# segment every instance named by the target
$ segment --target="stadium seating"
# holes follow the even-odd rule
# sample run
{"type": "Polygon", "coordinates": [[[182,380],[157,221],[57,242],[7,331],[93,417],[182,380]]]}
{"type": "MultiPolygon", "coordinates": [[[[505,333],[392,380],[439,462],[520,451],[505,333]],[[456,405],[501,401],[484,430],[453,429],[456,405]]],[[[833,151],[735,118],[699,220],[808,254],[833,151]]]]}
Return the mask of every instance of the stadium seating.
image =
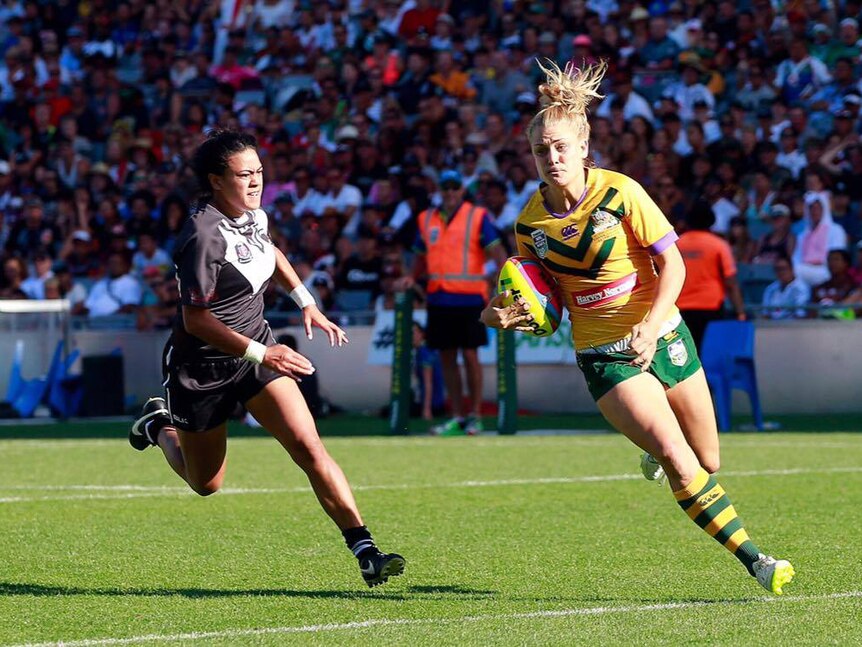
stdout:
{"type": "Polygon", "coordinates": [[[61,418],[66,418],[76,415],[80,412],[83,396],[83,382],[82,375],[70,373],[71,368],[75,363],[80,355],[80,351],[75,348],[59,365],[49,385],[46,400],[53,414],[61,418]]]}
{"type": "Polygon", "coordinates": [[[719,429],[728,432],[731,428],[731,398],[733,389],[741,389],[749,395],[755,426],[758,430],[764,429],[757,384],[754,356],[755,330],[753,323],[736,321],[715,321],[708,324],[704,336],[701,351],[701,359],[715,403],[719,429]]]}
{"type": "Polygon", "coordinates": [[[36,409],[43,401],[48,391],[49,386],[59,371],[62,363],[63,343],[61,339],[56,346],[48,370],[44,376],[22,381],[20,388],[14,398],[9,400],[13,408],[22,419],[32,417],[36,409]]]}
{"type": "Polygon", "coordinates": [[[763,300],[763,296],[767,286],[777,279],[772,264],[746,264],[740,263],[737,267],[737,277],[742,293],[743,299],[746,304],[753,304],[760,305],[763,300]]]}

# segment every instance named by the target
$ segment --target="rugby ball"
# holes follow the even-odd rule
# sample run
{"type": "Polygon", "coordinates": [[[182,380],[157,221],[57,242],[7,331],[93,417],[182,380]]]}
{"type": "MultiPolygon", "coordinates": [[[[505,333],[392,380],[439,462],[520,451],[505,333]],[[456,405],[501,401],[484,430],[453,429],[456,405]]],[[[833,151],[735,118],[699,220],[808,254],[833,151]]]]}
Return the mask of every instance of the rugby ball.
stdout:
{"type": "Polygon", "coordinates": [[[510,296],[502,302],[504,306],[510,305],[516,297],[521,297],[531,305],[529,311],[535,319],[529,324],[532,329],[528,334],[540,337],[552,335],[559,327],[562,313],[562,301],[555,279],[547,273],[537,261],[523,257],[510,257],[503,265],[500,271],[498,281],[498,294],[509,290],[510,296]]]}

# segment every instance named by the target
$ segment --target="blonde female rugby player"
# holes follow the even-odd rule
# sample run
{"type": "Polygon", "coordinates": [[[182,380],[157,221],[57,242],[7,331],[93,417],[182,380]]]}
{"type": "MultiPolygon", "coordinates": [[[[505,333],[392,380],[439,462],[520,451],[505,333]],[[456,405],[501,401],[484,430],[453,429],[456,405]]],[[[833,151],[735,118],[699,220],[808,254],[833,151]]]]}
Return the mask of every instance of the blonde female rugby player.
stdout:
{"type": "MultiPolygon", "coordinates": [[[[550,62],[544,83],[539,86],[541,108],[526,130],[542,184],[521,212],[515,226],[518,254],[536,259],[557,279],[571,320],[578,364],[602,413],[613,426],[646,452],[643,464],[645,475],[654,479],[661,467],[667,476],[677,502],[695,523],[731,551],[764,588],[778,595],[795,574],[791,563],[763,554],[748,536],[728,496],[713,475],[719,468],[718,434],[709,391],[691,336],[674,305],[684,281],[685,269],[672,226],[640,185],[625,175],[591,166],[588,162],[589,127],[586,114],[589,102],[596,97],[606,66],[602,63],[582,70],[567,66],[564,72],[550,62]]],[[[523,300],[505,308],[500,295],[482,313],[482,321],[491,327],[522,329],[531,316],[523,300]]]]}

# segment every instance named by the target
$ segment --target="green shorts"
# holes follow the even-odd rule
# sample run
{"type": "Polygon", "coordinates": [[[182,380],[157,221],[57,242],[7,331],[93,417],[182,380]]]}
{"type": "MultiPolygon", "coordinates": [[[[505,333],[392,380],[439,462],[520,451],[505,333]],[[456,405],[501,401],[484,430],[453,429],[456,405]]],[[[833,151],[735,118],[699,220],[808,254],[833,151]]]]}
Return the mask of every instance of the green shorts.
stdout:
{"type": "MultiPolygon", "coordinates": [[[[655,376],[666,388],[670,388],[694,374],[701,366],[693,339],[689,330],[685,323],[681,322],[676,329],[658,340],[656,352],[647,372],[655,376]]],[[[625,352],[599,353],[582,352],[577,354],[577,363],[585,376],[588,388],[593,398],[597,401],[618,384],[641,373],[641,368],[631,364],[633,356],[625,352]]]]}

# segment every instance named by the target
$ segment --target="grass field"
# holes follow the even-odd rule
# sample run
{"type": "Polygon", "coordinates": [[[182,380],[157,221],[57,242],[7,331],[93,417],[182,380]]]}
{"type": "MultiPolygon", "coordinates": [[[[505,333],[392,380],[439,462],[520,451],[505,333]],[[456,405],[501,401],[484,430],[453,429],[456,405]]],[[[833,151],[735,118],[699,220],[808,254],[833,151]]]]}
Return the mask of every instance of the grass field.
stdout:
{"type": "Polygon", "coordinates": [[[782,598],[769,598],[728,553],[700,530],[676,507],[668,490],[638,477],[636,449],[615,434],[462,438],[384,437],[329,438],[326,443],[354,484],[362,511],[382,549],[399,551],[409,560],[406,574],[383,587],[367,590],[338,532],[320,510],[302,475],[275,442],[265,437],[238,437],[230,440],[226,490],[205,500],[188,493],[154,449],[139,455],[119,437],[56,439],[46,432],[0,434],[0,645],[48,644],[319,645],[862,645],[862,507],[862,434],[848,432],[725,434],[721,479],[753,537],[765,550],[794,561],[798,576],[782,598]]]}

